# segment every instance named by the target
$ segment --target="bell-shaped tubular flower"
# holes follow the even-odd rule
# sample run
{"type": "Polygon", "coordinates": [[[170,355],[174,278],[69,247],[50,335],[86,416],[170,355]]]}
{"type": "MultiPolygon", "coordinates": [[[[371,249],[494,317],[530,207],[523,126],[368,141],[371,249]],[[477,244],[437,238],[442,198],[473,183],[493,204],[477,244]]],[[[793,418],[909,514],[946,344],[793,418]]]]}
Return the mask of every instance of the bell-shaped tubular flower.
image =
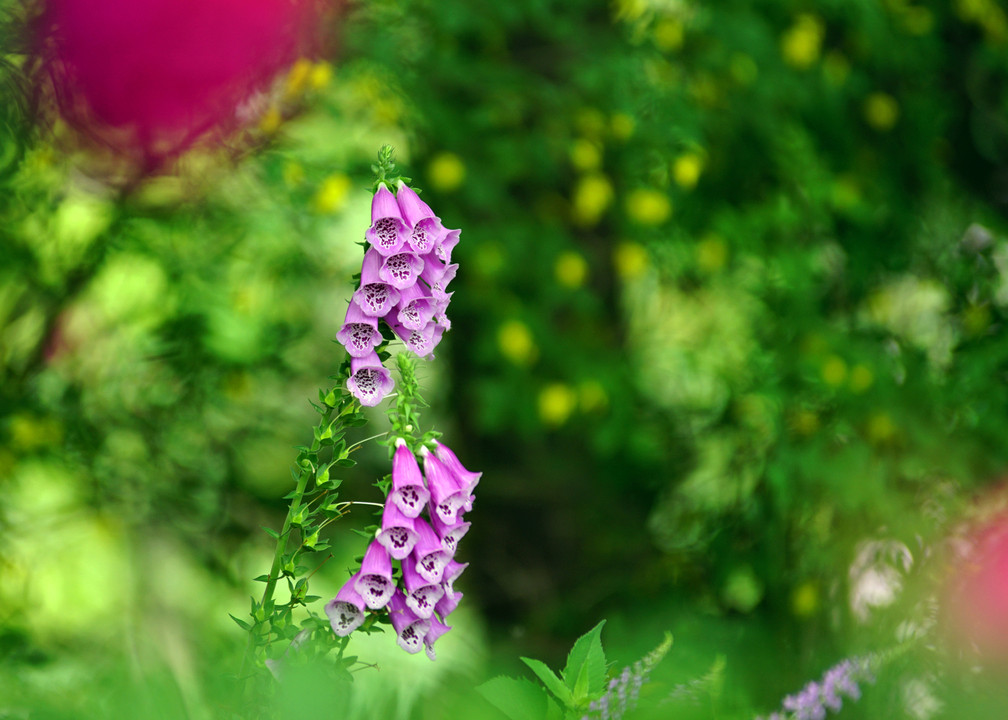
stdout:
{"type": "Polygon", "coordinates": [[[459,563],[452,558],[445,566],[442,575],[442,580],[446,589],[446,593],[453,593],[454,589],[453,584],[468,566],[468,563],[459,563]]]}
{"type": "Polygon", "coordinates": [[[390,556],[397,560],[402,560],[412,552],[418,537],[414,529],[414,520],[403,513],[390,495],[386,501],[382,516],[381,529],[376,536],[376,541],[386,548],[390,556]]]}
{"type": "Polygon", "coordinates": [[[330,621],[331,627],[337,636],[343,637],[348,635],[363,623],[364,615],[365,601],[355,588],[358,575],[354,575],[344,584],[335,597],[325,606],[325,612],[330,621]]]}
{"type": "Polygon", "coordinates": [[[365,315],[376,318],[385,316],[399,301],[399,291],[390,284],[381,279],[380,272],[385,258],[372,248],[366,251],[362,262],[361,283],[353,298],[365,315]]]}
{"type": "Polygon", "coordinates": [[[440,516],[435,513],[431,517],[431,525],[442,541],[443,546],[445,550],[454,556],[457,550],[458,543],[461,539],[468,531],[471,523],[465,522],[460,519],[455,523],[450,525],[442,522],[440,516]]]}
{"type": "Polygon", "coordinates": [[[415,528],[418,534],[418,539],[412,554],[415,559],[417,572],[426,580],[431,583],[441,583],[444,569],[453,557],[444,550],[441,540],[427,522],[421,518],[417,518],[415,528]]]}
{"type": "Polygon", "coordinates": [[[421,331],[430,323],[440,306],[429,296],[424,295],[425,290],[419,282],[401,291],[396,320],[406,329],[417,331],[421,331]]]}
{"type": "Polygon", "coordinates": [[[361,358],[351,357],[351,374],[347,381],[347,387],[350,392],[364,406],[373,407],[389,394],[394,386],[394,382],[389,372],[382,364],[376,353],[372,351],[370,355],[361,358]]]}
{"type": "Polygon", "coordinates": [[[364,600],[365,604],[372,609],[378,609],[386,606],[395,589],[395,584],[392,579],[392,569],[391,560],[388,550],[376,540],[371,542],[363,558],[361,568],[357,575],[354,587],[364,600]]]}
{"type": "Polygon", "coordinates": [[[482,472],[475,472],[467,470],[461,463],[453,451],[439,441],[435,441],[435,447],[434,454],[461,484],[465,488],[467,492],[472,493],[482,476],[482,472]]]}
{"type": "Polygon", "coordinates": [[[444,594],[444,588],[440,582],[433,583],[428,581],[417,571],[415,558],[411,556],[402,561],[402,575],[406,604],[417,616],[423,619],[427,619],[431,617],[437,603],[444,594]]]}
{"type": "Polygon", "coordinates": [[[447,285],[454,279],[458,268],[458,264],[446,264],[435,258],[431,253],[425,256],[424,268],[420,274],[421,280],[430,288],[432,297],[439,301],[445,298],[447,285]]]}
{"type": "Polygon", "coordinates": [[[440,221],[426,203],[411,188],[400,182],[396,196],[404,220],[411,229],[410,237],[406,241],[419,254],[430,252],[445,233],[444,229],[440,221]]]}
{"type": "Polygon", "coordinates": [[[435,322],[430,322],[421,330],[412,330],[387,316],[384,321],[402,341],[408,350],[420,357],[429,358],[439,343],[443,335],[444,329],[435,322]]]}
{"type": "Polygon", "coordinates": [[[429,507],[432,516],[437,515],[444,525],[454,525],[458,520],[458,513],[468,501],[469,493],[436,456],[425,447],[421,451],[424,462],[424,473],[430,494],[429,507]]]}
{"type": "Polygon", "coordinates": [[[410,252],[402,252],[386,257],[379,271],[379,279],[400,291],[415,284],[424,266],[424,260],[419,256],[410,252]]]}
{"type": "Polygon", "coordinates": [[[430,621],[418,617],[408,606],[401,590],[397,590],[393,595],[389,603],[389,618],[397,634],[397,640],[400,647],[410,654],[416,654],[423,646],[423,639],[430,627],[430,621]]]}
{"type": "Polygon", "coordinates": [[[393,456],[392,485],[389,498],[407,518],[417,518],[429,500],[429,492],[425,486],[418,464],[414,455],[402,438],[397,438],[396,443],[396,449],[393,456]]]}
{"type": "Polygon", "coordinates": [[[436,659],[436,654],[433,646],[437,639],[449,631],[451,627],[446,625],[435,616],[430,618],[430,626],[428,631],[424,637],[424,643],[427,656],[433,661],[436,659]]]}
{"type": "Polygon", "coordinates": [[[378,329],[378,318],[365,314],[356,300],[352,300],[348,307],[344,322],[341,329],[336,336],[339,343],[343,345],[351,357],[363,357],[368,355],[381,343],[382,337],[378,329]]]}
{"type": "Polygon", "coordinates": [[[435,610],[438,616],[443,620],[455,610],[459,604],[463,596],[462,592],[457,592],[450,589],[446,583],[441,583],[445,590],[445,593],[435,605],[435,610]]]}
{"type": "Polygon", "coordinates": [[[460,229],[447,230],[443,238],[434,246],[434,255],[440,262],[446,265],[450,263],[453,249],[458,244],[460,237],[460,229]]]}
{"type": "Polygon", "coordinates": [[[392,255],[400,251],[409,235],[410,231],[403,218],[395,196],[382,182],[372,199],[372,224],[365,234],[366,239],[377,252],[384,256],[392,255]]]}

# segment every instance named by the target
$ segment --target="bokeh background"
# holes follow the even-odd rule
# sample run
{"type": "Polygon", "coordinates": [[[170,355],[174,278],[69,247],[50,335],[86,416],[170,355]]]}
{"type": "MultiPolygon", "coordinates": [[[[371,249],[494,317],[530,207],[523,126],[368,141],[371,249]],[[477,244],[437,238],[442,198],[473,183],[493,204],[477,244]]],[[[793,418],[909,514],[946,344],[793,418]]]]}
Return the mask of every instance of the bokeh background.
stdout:
{"type": "MultiPolygon", "coordinates": [[[[370,164],[384,142],[448,227],[462,227],[450,333],[420,372],[429,406],[423,417],[483,479],[463,549],[465,601],[435,663],[402,654],[387,634],[359,640],[359,655],[382,669],[357,672],[351,705],[333,714],[333,689],[290,678],[276,711],[332,717],[496,717],[471,688],[495,674],[527,675],[519,654],[561,665],[572,640],[604,618],[610,659],[620,667],[644,655],[671,629],[676,643],[653,679],[653,717],[753,718],[847,655],[889,648],[918,631],[929,635],[842,713],[851,717],[1002,718],[997,669],[956,673],[952,658],[971,653],[943,623],[942,587],[971,525],[1004,509],[1008,416],[1008,14],[996,0],[715,0],[374,1],[301,10],[279,34],[272,15],[286,4],[256,0],[253,20],[234,2],[178,3],[174,15],[187,21],[154,30],[113,2],[3,3],[0,92],[0,718],[226,717],[245,638],[227,614],[242,616],[273,551],[260,527],[280,524],[295,446],[309,439],[313,398],[343,359],[334,337],[342,321],[369,216],[370,164]]],[[[366,513],[334,526],[334,557],[313,579],[313,592],[331,597],[364,547],[350,529],[370,522],[366,513]]],[[[343,496],[372,501],[388,455],[372,443],[345,477],[343,496]]],[[[360,438],[383,429],[379,411],[360,438]]]]}

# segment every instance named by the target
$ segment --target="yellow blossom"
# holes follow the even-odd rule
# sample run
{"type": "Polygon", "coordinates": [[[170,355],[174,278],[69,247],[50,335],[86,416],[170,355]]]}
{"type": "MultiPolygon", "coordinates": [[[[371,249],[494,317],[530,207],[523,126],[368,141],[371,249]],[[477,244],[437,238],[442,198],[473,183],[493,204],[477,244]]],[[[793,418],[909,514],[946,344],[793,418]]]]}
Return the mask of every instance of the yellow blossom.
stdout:
{"type": "Polygon", "coordinates": [[[852,392],[859,394],[867,390],[874,383],[874,377],[872,371],[866,366],[862,364],[857,364],[851,371],[849,381],[849,385],[852,392]]]}
{"type": "Polygon", "coordinates": [[[793,414],[790,421],[790,425],[792,429],[796,434],[804,436],[809,436],[815,433],[820,427],[820,421],[819,417],[815,412],[805,409],[800,409],[793,414]]]}
{"type": "Polygon", "coordinates": [[[499,350],[507,359],[517,365],[524,365],[533,362],[539,353],[528,326],[519,320],[513,319],[503,323],[498,329],[497,338],[499,350]]]}
{"type": "Polygon", "coordinates": [[[870,440],[881,445],[893,439],[896,433],[896,426],[887,412],[877,412],[870,417],[867,424],[867,434],[870,440]]]}
{"type": "Polygon", "coordinates": [[[728,246],[722,238],[714,233],[709,233],[697,244],[695,252],[696,260],[699,268],[709,273],[717,272],[725,266],[728,258],[728,246]]]}
{"type": "Polygon", "coordinates": [[[869,95],[864,104],[864,115],[868,124],[876,130],[884,132],[891,130],[899,118],[899,106],[896,100],[892,96],[882,92],[876,92],[869,95]]]}
{"type": "Polygon", "coordinates": [[[634,118],[630,115],[623,113],[616,113],[610,119],[610,132],[615,139],[623,141],[628,139],[633,135],[636,124],[634,118]]]}
{"type": "Polygon", "coordinates": [[[587,412],[604,409],[608,404],[609,400],[605,389],[602,384],[595,380],[588,380],[581,383],[578,388],[579,403],[582,411],[587,412]]]}
{"type": "Polygon", "coordinates": [[[809,617],[815,614],[819,608],[820,604],[820,595],[816,584],[812,581],[806,581],[794,588],[791,597],[791,605],[792,613],[798,617],[809,617]]]}
{"type": "Polygon", "coordinates": [[[286,78],[285,95],[289,100],[297,97],[303,93],[307,84],[312,68],[312,63],[308,59],[302,58],[296,61],[289,71],[286,78]]]}
{"type": "Polygon", "coordinates": [[[600,173],[591,173],[580,178],[575,186],[572,199],[572,212],[574,223],[583,226],[589,226],[597,224],[613,200],[613,188],[608,178],[600,173]]]}
{"type": "Polygon", "coordinates": [[[577,394],[568,386],[561,383],[553,383],[541,389],[538,399],[538,410],[541,421],[546,425],[557,427],[564,424],[575,409],[577,404],[577,394]]]}
{"type": "Polygon", "coordinates": [[[333,73],[333,68],[331,64],[323,61],[315,64],[312,68],[308,78],[308,84],[314,90],[320,90],[328,86],[332,79],[333,73]]]}
{"type": "Polygon", "coordinates": [[[341,209],[345,202],[351,187],[351,181],[349,177],[341,173],[328,176],[319,188],[315,195],[313,202],[314,209],[319,213],[328,214],[333,213],[341,209]]]}
{"type": "Polygon", "coordinates": [[[558,257],[554,267],[554,273],[557,280],[560,284],[570,288],[577,288],[584,284],[588,273],[588,263],[582,255],[573,251],[566,251],[558,257]]]}
{"type": "Polygon", "coordinates": [[[684,29],[682,21],[676,18],[663,18],[656,23],[653,32],[653,36],[655,44],[662,52],[672,52],[681,48],[684,40],[684,29]]]}
{"type": "Polygon", "coordinates": [[[601,164],[602,154],[600,146],[596,143],[584,138],[579,138],[572,144],[569,154],[572,165],[578,170],[583,171],[590,171],[598,169],[601,164]]]}
{"type": "Polygon", "coordinates": [[[829,385],[836,387],[841,385],[845,380],[847,376],[847,366],[844,360],[836,355],[831,355],[824,362],[821,369],[821,375],[823,380],[829,385]]]}
{"type": "Polygon", "coordinates": [[[613,252],[613,258],[614,266],[618,275],[625,280],[637,277],[644,273],[649,264],[648,254],[645,248],[636,242],[625,241],[616,246],[613,252]]]}
{"type": "Polygon", "coordinates": [[[274,134],[279,128],[284,120],[278,107],[274,106],[270,106],[263,114],[259,121],[259,129],[266,134],[274,134]]]}
{"type": "Polygon", "coordinates": [[[630,192],[626,199],[626,209],[629,216],[637,224],[649,226],[659,225],[667,221],[671,214],[672,210],[671,204],[666,194],[660,191],[649,188],[640,188],[630,192]]]}
{"type": "Polygon", "coordinates": [[[455,153],[443,152],[431,159],[427,169],[427,174],[432,187],[442,192],[449,192],[458,188],[465,179],[466,169],[462,161],[455,153]]]}
{"type": "Polygon", "coordinates": [[[698,154],[694,152],[688,152],[680,155],[674,160],[672,168],[673,179],[681,187],[687,190],[694,188],[697,183],[703,168],[704,162],[702,157],[698,154]]]}
{"type": "Polygon", "coordinates": [[[781,51],[784,58],[787,63],[799,69],[806,69],[815,63],[819,59],[821,44],[825,30],[822,21],[816,16],[809,14],[801,14],[781,38],[781,51]]]}

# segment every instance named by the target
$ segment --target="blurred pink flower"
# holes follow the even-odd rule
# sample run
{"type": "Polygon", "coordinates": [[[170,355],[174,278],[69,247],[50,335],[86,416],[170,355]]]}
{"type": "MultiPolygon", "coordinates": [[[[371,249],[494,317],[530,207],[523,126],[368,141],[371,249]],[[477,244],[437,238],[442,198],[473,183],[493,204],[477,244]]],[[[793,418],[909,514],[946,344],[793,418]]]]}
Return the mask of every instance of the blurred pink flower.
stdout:
{"type": "Polygon", "coordinates": [[[48,0],[40,21],[37,43],[38,64],[48,81],[42,92],[51,95],[63,119],[93,140],[131,156],[149,170],[210,133],[227,133],[248,121],[248,113],[241,110],[282,71],[310,49],[324,4],[321,0],[48,0]]]}
{"type": "Polygon", "coordinates": [[[1008,514],[1001,514],[970,532],[965,543],[959,546],[960,556],[956,561],[946,600],[947,617],[952,631],[959,640],[976,650],[987,660],[1008,661],[1008,514]]]}

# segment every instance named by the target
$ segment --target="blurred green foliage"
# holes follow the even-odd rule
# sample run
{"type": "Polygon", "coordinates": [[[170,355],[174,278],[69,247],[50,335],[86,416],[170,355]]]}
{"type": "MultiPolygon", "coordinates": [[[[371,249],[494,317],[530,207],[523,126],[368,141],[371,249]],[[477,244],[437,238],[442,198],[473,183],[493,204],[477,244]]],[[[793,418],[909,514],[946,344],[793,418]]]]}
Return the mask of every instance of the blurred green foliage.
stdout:
{"type": "MultiPolygon", "coordinates": [[[[104,684],[123,674],[184,706],[159,705],[162,716],[211,716],[241,642],[225,613],[242,613],[269,549],[259,525],[276,525],[294,453],[314,415],[307,401],[343,358],[335,344],[368,216],[369,159],[387,141],[445,224],[463,228],[450,334],[422,373],[436,423],[468,466],[485,472],[466,547],[465,601],[474,609],[419,690],[357,695],[354,713],[430,717],[481,702],[469,693],[448,700],[437,689],[480,679],[483,666],[519,675],[518,655],[534,655],[557,667],[574,638],[606,616],[630,663],[672,626],[678,640],[664,667],[670,684],[701,676],[727,656],[718,717],[751,717],[852,651],[888,641],[914,602],[860,614],[854,565],[867,540],[904,543],[918,566],[971,502],[1005,473],[1008,429],[1008,19],[994,0],[801,2],[549,1],[378,0],[349,8],[340,23],[340,51],[327,62],[300,62],[280,84],[261,120],[225,147],[199,149],[180,159],[173,173],[122,186],[106,159],[76,145],[65,129],[33,116],[29,64],[12,36],[0,64],[0,585],[0,697],[38,704],[44,717],[117,716],[132,705],[107,689],[88,701],[89,667],[104,684]]],[[[882,682],[863,712],[906,707],[905,684],[882,682]]],[[[913,668],[935,694],[948,690],[943,716],[956,717],[970,693],[913,668]]],[[[332,538],[338,549],[319,583],[337,589],[355,538],[332,538]]],[[[385,458],[362,457],[357,488],[365,500],[385,458]]],[[[922,572],[904,594],[927,598],[936,580],[922,572]]]]}

